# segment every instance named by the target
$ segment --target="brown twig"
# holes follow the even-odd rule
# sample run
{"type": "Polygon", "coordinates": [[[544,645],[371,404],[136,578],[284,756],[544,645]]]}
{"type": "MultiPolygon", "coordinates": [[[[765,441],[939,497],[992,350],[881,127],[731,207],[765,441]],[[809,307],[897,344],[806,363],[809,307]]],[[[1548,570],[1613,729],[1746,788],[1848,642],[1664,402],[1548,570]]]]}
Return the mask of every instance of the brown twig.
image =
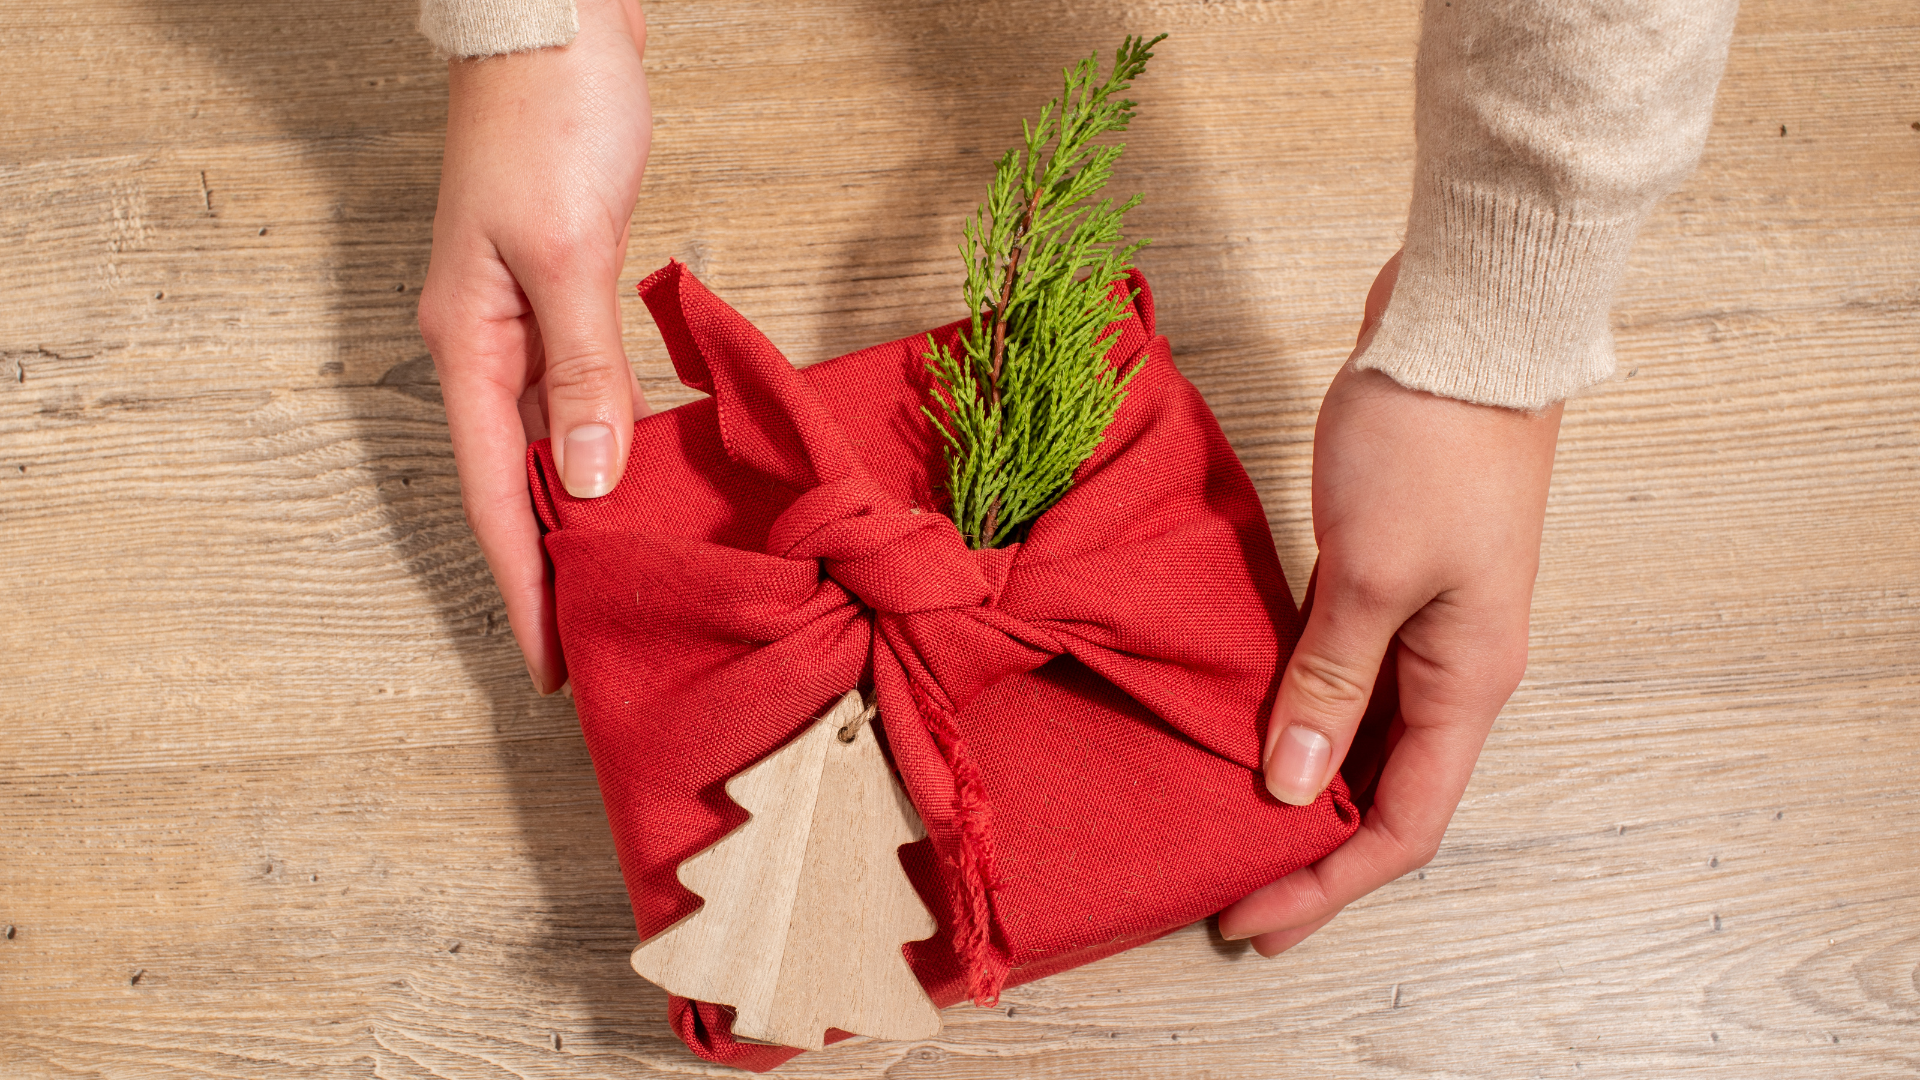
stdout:
{"type": "Polygon", "coordinates": [[[988,382],[991,403],[997,408],[1000,401],[999,383],[1004,357],[1005,339],[1007,327],[1006,312],[1010,304],[1019,264],[1025,249],[1016,247],[1009,259],[1002,296],[994,311],[994,321],[990,376],[988,382]]]}
{"type": "Polygon", "coordinates": [[[1018,275],[1019,265],[1024,254],[1022,243],[1031,232],[1033,221],[1044,187],[1036,186],[1027,206],[1013,242],[1015,246],[1009,259],[1001,299],[994,311],[993,342],[989,383],[990,402],[997,408],[1000,401],[999,384],[1004,358],[1007,316],[1018,275]]]}
{"type": "MultiPolygon", "coordinates": [[[[997,410],[1001,401],[1000,380],[1005,354],[1005,341],[1008,321],[1007,316],[1025,248],[1021,244],[1031,232],[1034,216],[1045,186],[1036,186],[1024,212],[1014,240],[1015,245],[1007,265],[1002,294],[993,314],[993,341],[988,386],[990,403],[997,410]]],[[[1000,499],[997,495],[990,501],[984,525],[984,534],[980,539],[981,544],[991,544],[996,533],[1000,499]]]]}

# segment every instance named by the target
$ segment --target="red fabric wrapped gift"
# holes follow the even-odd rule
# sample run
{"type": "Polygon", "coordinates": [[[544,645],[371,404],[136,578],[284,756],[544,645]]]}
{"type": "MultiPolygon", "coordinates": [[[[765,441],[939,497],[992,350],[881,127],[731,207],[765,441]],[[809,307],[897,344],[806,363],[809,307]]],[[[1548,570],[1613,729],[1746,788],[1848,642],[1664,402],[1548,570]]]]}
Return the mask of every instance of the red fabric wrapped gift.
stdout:
{"type": "MultiPolygon", "coordinates": [[[[1132,276],[1133,302],[1111,331],[1110,363],[1141,366],[1105,439],[1066,494],[1016,546],[973,552],[940,509],[940,436],[921,411],[930,390],[925,333],[795,370],[767,338],[674,262],[639,286],[683,382],[713,396],[637,421],[625,479],[606,497],[576,501],[560,486],[548,442],[530,448],[532,490],[554,574],[561,639],[641,937],[651,937],[701,904],[677,881],[676,866],[746,820],[722,790],[725,780],[786,742],[849,688],[873,686],[892,759],[930,835],[902,849],[903,866],[942,928],[934,938],[905,946],[910,965],[937,1005],[994,1001],[1000,990],[1115,954],[1195,921],[1333,850],[1356,830],[1359,814],[1340,778],[1311,806],[1284,806],[1265,792],[1258,758],[1275,683],[1301,625],[1255,491],[1202,398],[1174,366],[1143,277],[1132,276]]],[[[669,1021],[700,1057],[752,1070],[770,1069],[799,1051],[734,1041],[725,1007],[673,999],[669,1021]]],[[[966,324],[957,321],[930,333],[951,346],[966,324]]]]}

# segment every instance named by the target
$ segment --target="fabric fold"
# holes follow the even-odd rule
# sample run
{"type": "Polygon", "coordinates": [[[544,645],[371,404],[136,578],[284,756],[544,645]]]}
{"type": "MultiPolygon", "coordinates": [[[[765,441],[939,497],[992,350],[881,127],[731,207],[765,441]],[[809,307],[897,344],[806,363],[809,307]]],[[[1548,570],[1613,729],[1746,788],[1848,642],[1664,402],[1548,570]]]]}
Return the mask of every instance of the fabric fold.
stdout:
{"type": "MultiPolygon", "coordinates": [[[[745,817],[723,794],[724,780],[782,744],[848,687],[873,686],[890,754],[929,834],[903,862],[943,929],[906,951],[937,1002],[994,1001],[1000,989],[1069,956],[1085,961],[1184,924],[1333,849],[1358,823],[1339,781],[1313,807],[1287,807],[1268,797],[1257,773],[1264,714],[1299,623],[1255,493],[1200,397],[1174,368],[1164,339],[1151,334],[1151,293],[1136,275],[1134,303],[1111,335],[1110,363],[1140,366],[1106,441],[1018,547],[972,552],[937,503],[941,456],[924,415],[928,341],[961,333],[958,323],[797,372],[765,336],[673,262],[641,284],[682,380],[714,397],[638,421],[626,478],[602,500],[572,500],[556,482],[548,443],[530,448],[532,486],[554,570],[562,640],[642,937],[656,933],[698,906],[673,870],[745,817]]],[[[729,1060],[706,1012],[675,1012],[696,1051],[729,1060]]]]}

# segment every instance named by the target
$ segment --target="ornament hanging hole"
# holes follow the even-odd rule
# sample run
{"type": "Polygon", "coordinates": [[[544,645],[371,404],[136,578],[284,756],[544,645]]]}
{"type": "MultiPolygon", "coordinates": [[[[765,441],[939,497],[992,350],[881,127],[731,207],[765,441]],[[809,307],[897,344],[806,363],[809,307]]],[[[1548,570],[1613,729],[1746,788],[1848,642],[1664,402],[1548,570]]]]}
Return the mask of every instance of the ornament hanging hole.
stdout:
{"type": "Polygon", "coordinates": [[[837,740],[843,744],[851,744],[857,737],[862,727],[877,714],[877,700],[866,702],[862,710],[850,721],[837,731],[837,740]]]}

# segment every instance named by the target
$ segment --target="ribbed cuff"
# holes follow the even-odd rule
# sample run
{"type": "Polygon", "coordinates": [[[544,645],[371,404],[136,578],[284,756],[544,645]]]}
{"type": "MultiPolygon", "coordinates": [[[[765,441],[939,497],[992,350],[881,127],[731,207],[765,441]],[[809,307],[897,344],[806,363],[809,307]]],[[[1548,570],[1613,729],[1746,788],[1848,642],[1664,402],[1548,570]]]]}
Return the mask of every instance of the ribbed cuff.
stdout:
{"type": "Polygon", "coordinates": [[[573,0],[421,0],[419,30],[445,55],[458,58],[474,58],[569,44],[578,33],[578,20],[573,0]]]}
{"type": "Polygon", "coordinates": [[[1608,314],[1642,215],[1590,218],[1541,207],[1521,197],[1460,181],[1433,180],[1420,184],[1411,208],[1402,262],[1390,303],[1372,342],[1355,367],[1382,371],[1404,386],[1459,400],[1519,409],[1538,410],[1611,377],[1616,367],[1608,314]]]}

